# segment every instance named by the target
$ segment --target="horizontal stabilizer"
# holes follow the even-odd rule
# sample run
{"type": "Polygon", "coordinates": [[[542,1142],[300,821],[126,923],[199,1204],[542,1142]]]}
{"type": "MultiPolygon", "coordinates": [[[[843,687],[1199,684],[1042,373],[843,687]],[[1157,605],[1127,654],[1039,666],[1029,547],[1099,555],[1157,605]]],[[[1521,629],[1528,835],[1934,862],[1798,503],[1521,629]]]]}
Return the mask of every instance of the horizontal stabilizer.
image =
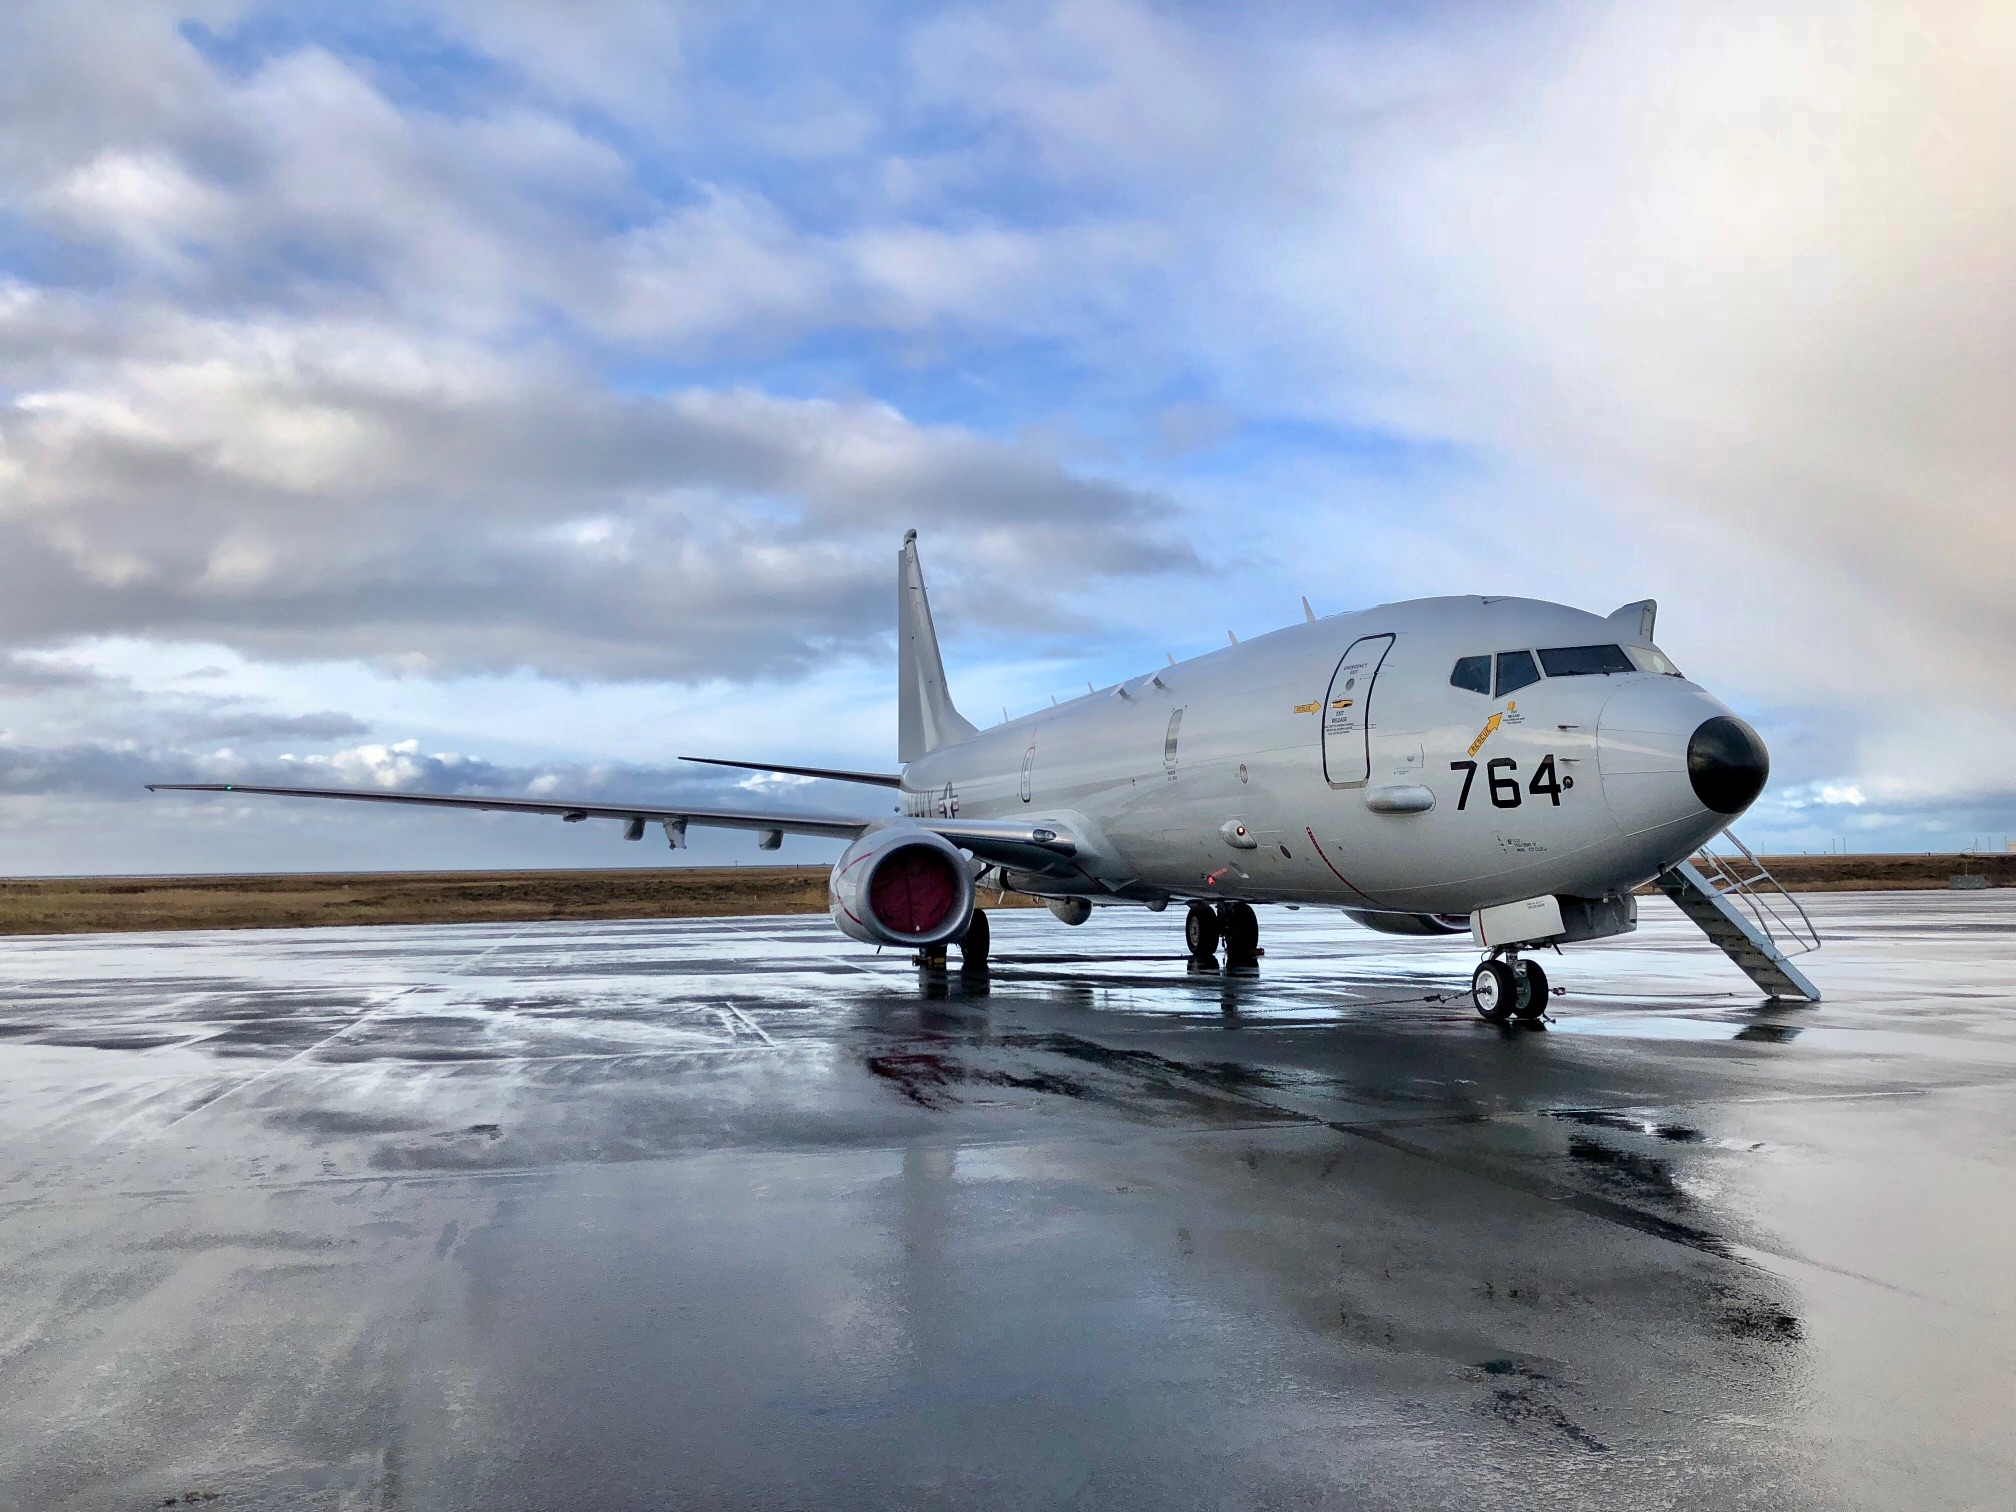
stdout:
{"type": "Polygon", "coordinates": [[[873,773],[827,768],[681,756],[683,761],[763,772],[777,773],[896,788],[902,783],[900,774],[873,773]]]}

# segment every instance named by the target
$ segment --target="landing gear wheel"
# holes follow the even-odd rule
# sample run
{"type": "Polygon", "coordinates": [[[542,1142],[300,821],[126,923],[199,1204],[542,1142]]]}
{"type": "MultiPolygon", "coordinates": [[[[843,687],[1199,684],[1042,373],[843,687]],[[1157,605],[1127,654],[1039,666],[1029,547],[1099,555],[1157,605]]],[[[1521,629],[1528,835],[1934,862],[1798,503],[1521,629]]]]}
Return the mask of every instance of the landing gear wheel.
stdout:
{"type": "Polygon", "coordinates": [[[1249,966],[1257,964],[1258,956],[1259,925],[1256,914],[1250,905],[1243,902],[1231,902],[1223,906],[1221,921],[1228,963],[1249,966]]]}
{"type": "Polygon", "coordinates": [[[1537,1021],[1543,1017],[1548,1006],[1550,989],[1548,979],[1538,962],[1527,958],[1520,963],[1519,998],[1516,1009],[1517,1016],[1524,1021],[1537,1021]]]}
{"type": "Polygon", "coordinates": [[[1199,901],[1190,904],[1186,914],[1185,929],[1186,943],[1193,959],[1206,959],[1214,957],[1218,947],[1221,931],[1217,915],[1210,905],[1199,901]]]}
{"type": "Polygon", "coordinates": [[[1491,959],[1480,964],[1473,975],[1472,996],[1478,1013],[1489,1022],[1500,1024],[1507,1023],[1513,1014],[1518,995],[1518,983],[1512,968],[1501,960],[1491,959]]]}
{"type": "Polygon", "coordinates": [[[976,908],[966,930],[959,940],[963,971],[981,971],[987,968],[991,939],[991,929],[986,912],[976,908]]]}

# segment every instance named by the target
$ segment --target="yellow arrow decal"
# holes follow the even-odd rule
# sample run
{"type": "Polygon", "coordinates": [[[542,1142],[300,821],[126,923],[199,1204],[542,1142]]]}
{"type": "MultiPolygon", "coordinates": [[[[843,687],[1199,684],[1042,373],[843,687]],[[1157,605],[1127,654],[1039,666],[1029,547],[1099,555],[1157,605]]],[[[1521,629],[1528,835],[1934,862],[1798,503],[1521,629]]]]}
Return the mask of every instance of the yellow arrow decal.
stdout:
{"type": "Polygon", "coordinates": [[[1488,739],[1499,727],[1504,717],[1502,713],[1493,713],[1469,748],[1468,755],[1474,757],[1488,739]]]}

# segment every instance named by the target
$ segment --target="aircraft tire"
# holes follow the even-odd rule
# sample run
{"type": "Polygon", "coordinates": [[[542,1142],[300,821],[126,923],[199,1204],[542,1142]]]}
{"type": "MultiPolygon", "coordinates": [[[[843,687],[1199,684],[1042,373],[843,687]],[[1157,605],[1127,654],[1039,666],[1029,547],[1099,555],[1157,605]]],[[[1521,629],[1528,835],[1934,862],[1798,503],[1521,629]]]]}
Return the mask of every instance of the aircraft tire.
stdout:
{"type": "Polygon", "coordinates": [[[1259,922],[1251,905],[1241,901],[1225,904],[1221,922],[1228,962],[1235,962],[1241,965],[1256,964],[1259,954],[1259,922]]]}
{"type": "Polygon", "coordinates": [[[1221,934],[1218,916],[1209,904],[1199,901],[1193,901],[1186,912],[1185,927],[1186,943],[1192,958],[1201,960],[1215,957],[1221,934]]]}
{"type": "Polygon", "coordinates": [[[976,907],[966,930],[959,941],[963,969],[969,971],[986,969],[991,945],[991,928],[987,914],[976,907]]]}
{"type": "Polygon", "coordinates": [[[1496,958],[1481,962],[1473,976],[1472,992],[1473,1002],[1480,1016],[1493,1024],[1504,1024],[1511,1019],[1518,996],[1518,983],[1512,968],[1496,958]]]}
{"type": "Polygon", "coordinates": [[[1527,959],[1521,962],[1518,1000],[1515,1012],[1522,1021],[1537,1021],[1543,1017],[1548,1006],[1550,989],[1548,977],[1537,961],[1527,959]]]}

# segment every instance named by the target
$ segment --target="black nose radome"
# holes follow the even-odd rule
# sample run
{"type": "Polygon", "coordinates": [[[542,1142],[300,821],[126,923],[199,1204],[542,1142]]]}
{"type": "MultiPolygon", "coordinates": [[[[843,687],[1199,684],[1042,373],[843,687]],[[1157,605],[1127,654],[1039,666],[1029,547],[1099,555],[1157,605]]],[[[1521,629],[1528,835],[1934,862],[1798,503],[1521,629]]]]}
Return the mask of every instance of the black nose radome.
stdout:
{"type": "Polygon", "coordinates": [[[1691,736],[1687,752],[1689,776],[1695,793],[1704,806],[1717,814],[1734,815],[1743,812],[1763,790],[1769,775],[1769,754],[1757,733],[1742,720],[1728,716],[1719,716],[1704,721],[1691,736]]]}

